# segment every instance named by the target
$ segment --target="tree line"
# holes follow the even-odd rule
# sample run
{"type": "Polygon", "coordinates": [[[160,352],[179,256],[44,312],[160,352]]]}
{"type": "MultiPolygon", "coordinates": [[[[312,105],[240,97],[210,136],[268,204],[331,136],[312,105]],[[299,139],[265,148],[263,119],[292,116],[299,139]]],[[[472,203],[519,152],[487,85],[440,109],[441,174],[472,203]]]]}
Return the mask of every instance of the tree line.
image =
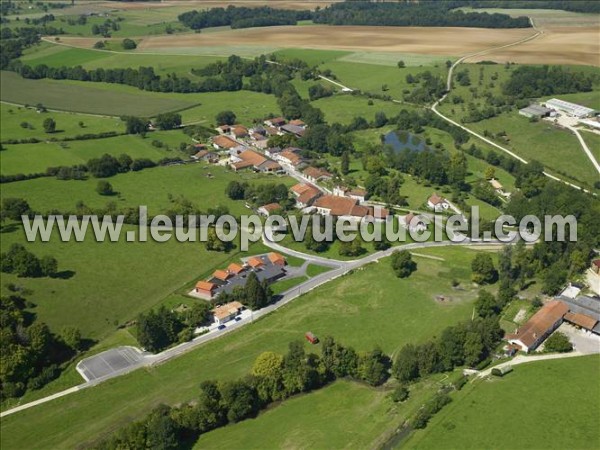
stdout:
{"type": "Polygon", "coordinates": [[[257,357],[249,374],[241,378],[228,381],[202,381],[198,395],[193,401],[176,407],[160,405],[143,419],[123,427],[109,438],[95,445],[95,449],[130,448],[176,448],[184,442],[194,442],[199,436],[212,430],[257,416],[259,412],[275,402],[284,400],[296,394],[317,390],[338,379],[347,378],[376,386],[383,384],[389,377],[390,358],[377,348],[363,354],[336,341],[331,337],[325,337],[322,343],[322,354],[307,353],[302,342],[292,340],[286,353],[282,355],[271,351],[264,352],[257,357]]]}
{"type": "Polygon", "coordinates": [[[558,94],[562,94],[580,92],[591,92],[594,80],[599,80],[599,76],[586,75],[584,72],[565,69],[560,66],[521,66],[512,71],[510,77],[502,87],[504,95],[520,98],[534,98],[558,94]]]}
{"type": "Polygon", "coordinates": [[[473,8],[486,8],[531,9],[549,9],[589,13],[600,13],[600,4],[594,0],[580,0],[576,1],[568,0],[462,0],[460,3],[473,8]]]}
{"type": "Polygon", "coordinates": [[[265,6],[253,8],[243,7],[236,7],[231,5],[226,8],[212,8],[207,10],[199,11],[195,10],[183,13],[178,16],[178,20],[184,25],[194,30],[199,30],[212,27],[229,26],[233,29],[243,28],[273,26],[282,25],[296,25],[298,20],[307,20],[312,18],[312,11],[304,10],[297,11],[284,9],[277,9],[265,6]]]}
{"type": "Polygon", "coordinates": [[[360,1],[347,1],[330,5],[315,12],[313,18],[314,23],[334,25],[406,26],[441,27],[513,28],[526,28],[531,27],[528,17],[521,17],[513,18],[506,14],[493,14],[473,12],[466,13],[462,11],[454,9],[465,5],[466,2],[460,1],[428,2],[376,3],[360,1]]]}

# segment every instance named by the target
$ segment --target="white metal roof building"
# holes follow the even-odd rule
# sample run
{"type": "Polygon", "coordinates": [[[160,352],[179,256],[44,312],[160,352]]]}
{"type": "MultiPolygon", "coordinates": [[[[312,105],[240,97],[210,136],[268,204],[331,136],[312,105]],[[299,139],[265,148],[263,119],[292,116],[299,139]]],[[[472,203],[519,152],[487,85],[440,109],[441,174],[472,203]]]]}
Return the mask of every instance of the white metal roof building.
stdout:
{"type": "Polygon", "coordinates": [[[584,118],[590,116],[596,111],[590,108],[563,100],[553,98],[545,102],[546,107],[553,108],[561,111],[569,115],[579,118],[584,118]]]}

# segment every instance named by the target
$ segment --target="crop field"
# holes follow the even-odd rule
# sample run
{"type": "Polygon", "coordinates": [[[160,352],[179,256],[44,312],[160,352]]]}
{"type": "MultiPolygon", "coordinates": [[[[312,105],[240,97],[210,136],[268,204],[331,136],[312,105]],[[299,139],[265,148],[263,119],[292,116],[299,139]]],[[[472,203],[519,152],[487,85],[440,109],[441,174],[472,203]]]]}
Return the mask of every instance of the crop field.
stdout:
{"type": "Polygon", "coordinates": [[[534,362],[513,367],[514,371],[503,378],[469,384],[454,396],[454,401],[434,417],[425,430],[418,431],[403,444],[402,449],[474,449],[489,448],[491,442],[496,449],[533,448],[556,449],[592,449],[600,446],[598,431],[597,411],[600,406],[600,386],[597,381],[600,370],[600,356],[595,355],[568,359],[534,362]]]}
{"type": "Polygon", "coordinates": [[[511,29],[495,30],[471,28],[401,27],[333,26],[310,25],[297,27],[293,26],[281,26],[235,30],[206,34],[202,33],[177,36],[154,36],[144,39],[138,49],[145,51],[195,47],[242,46],[270,46],[278,48],[307,48],[352,51],[369,51],[374,50],[380,52],[384,47],[388,52],[445,56],[467,54],[475,51],[516,41],[532,34],[530,29],[511,29]]]}
{"type": "Polygon", "coordinates": [[[15,73],[1,71],[0,99],[5,102],[34,105],[40,103],[50,109],[116,116],[126,115],[153,116],[163,112],[179,110],[198,104],[190,100],[175,99],[166,94],[142,92],[135,88],[119,89],[126,86],[112,86],[108,89],[104,89],[98,85],[103,83],[68,82],[52,80],[37,80],[23,79],[15,73]]]}
{"type": "Polygon", "coordinates": [[[465,7],[460,9],[466,12],[486,12],[490,14],[500,13],[509,15],[513,17],[520,17],[524,16],[531,17],[537,26],[543,28],[576,27],[584,27],[597,26],[600,19],[597,14],[592,14],[573,12],[560,10],[542,9],[516,9],[488,8],[479,8],[475,9],[465,7]]]}
{"type": "Polygon", "coordinates": [[[182,142],[191,143],[189,137],[181,133],[168,133],[160,132],[143,138],[132,135],[125,135],[111,138],[90,140],[62,142],[45,142],[34,144],[23,144],[5,145],[6,150],[0,152],[1,174],[15,174],[22,173],[26,174],[44,172],[49,167],[54,167],[64,165],[68,166],[82,164],[93,158],[99,157],[106,153],[117,156],[125,152],[134,159],[139,158],[149,158],[155,161],[168,156],[181,156],[180,151],[170,152],[153,146],[151,141],[163,139],[170,140],[169,144],[174,144],[173,140],[177,139],[176,143],[182,142]]]}
{"type": "Polygon", "coordinates": [[[232,214],[238,215],[251,212],[244,206],[244,202],[231,200],[225,194],[226,185],[231,181],[245,181],[252,184],[275,183],[293,184],[293,179],[286,177],[278,177],[274,175],[263,175],[246,172],[236,173],[218,166],[197,163],[193,164],[160,167],[122,174],[107,179],[118,194],[113,196],[101,196],[96,191],[98,179],[92,178],[83,181],[73,180],[60,180],[52,177],[2,184],[2,197],[10,197],[25,198],[36,211],[45,212],[55,208],[61,211],[74,211],[75,205],[79,200],[91,208],[102,208],[109,202],[114,202],[120,208],[146,205],[153,213],[164,212],[172,206],[171,198],[184,197],[203,211],[220,205],[226,206],[232,214]]]}
{"type": "Polygon", "coordinates": [[[511,62],[523,64],[577,64],[593,66],[600,66],[600,43],[597,38],[598,24],[594,26],[586,27],[558,28],[545,32],[542,36],[520,45],[496,51],[490,54],[469,58],[467,62],[475,62],[485,60],[491,60],[499,62],[511,62]]]}
{"type": "Polygon", "coordinates": [[[1,102],[0,107],[0,129],[2,140],[36,138],[42,140],[50,138],[62,138],[91,133],[99,133],[113,131],[120,132],[124,130],[124,124],[119,118],[91,116],[76,113],[62,112],[38,113],[35,108],[26,108],[1,102]],[[53,118],[57,124],[57,132],[50,134],[44,133],[43,122],[47,117],[53,118]],[[27,123],[28,127],[21,126],[27,123]]]}
{"type": "Polygon", "coordinates": [[[29,65],[45,64],[51,67],[70,66],[80,65],[86,69],[140,67],[153,67],[156,73],[161,75],[175,73],[195,77],[190,73],[191,68],[199,68],[223,59],[218,57],[207,56],[190,60],[189,56],[163,55],[156,55],[122,51],[118,53],[92,49],[79,48],[62,45],[43,43],[38,51],[28,53],[23,59],[29,65]]]}
{"type": "MultiPolygon", "coordinates": [[[[191,400],[197,395],[198,383],[205,379],[232,379],[248,372],[255,358],[262,352],[268,350],[283,352],[289,341],[301,338],[308,329],[320,336],[329,334],[360,351],[368,350],[377,345],[390,354],[407,342],[419,342],[441,331],[444,327],[470,317],[475,289],[470,287],[470,263],[475,251],[458,248],[441,248],[419,252],[441,257],[443,261],[417,257],[418,269],[409,279],[398,279],[393,275],[388,259],[364,268],[350,275],[334,281],[304,296],[272,314],[170,362],[147,370],[141,370],[100,385],[8,417],[2,421],[2,445],[8,447],[69,447],[90,441],[132,419],[143,416],[151,407],[163,402],[170,404],[191,400]],[[453,279],[460,281],[465,290],[455,292],[450,285],[453,279]],[[441,294],[449,296],[451,300],[443,304],[437,303],[434,297],[441,294]],[[70,423],[68,430],[59,424],[70,423]],[[117,411],[113,407],[117,402],[120,406],[117,411]]],[[[189,251],[193,260],[178,261],[171,270],[195,271],[193,261],[198,261],[203,257],[194,246],[173,245],[180,251],[189,251]]],[[[137,276],[140,282],[147,282],[146,277],[137,276]]],[[[142,265],[153,259],[146,256],[142,265]]],[[[164,253],[156,258],[165,260],[164,253]]],[[[157,244],[157,248],[164,248],[164,244],[157,244]]],[[[135,271],[127,269],[135,278],[135,271]]],[[[103,248],[110,252],[110,245],[103,248]]]]}

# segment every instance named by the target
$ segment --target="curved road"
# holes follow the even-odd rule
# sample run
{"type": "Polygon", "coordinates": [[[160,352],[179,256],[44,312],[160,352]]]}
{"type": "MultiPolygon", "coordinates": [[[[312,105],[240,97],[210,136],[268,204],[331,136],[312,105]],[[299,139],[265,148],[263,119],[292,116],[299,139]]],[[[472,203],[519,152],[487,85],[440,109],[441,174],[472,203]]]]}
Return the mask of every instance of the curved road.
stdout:
{"type": "MultiPolygon", "coordinates": [[[[505,243],[493,240],[484,242],[467,240],[460,242],[453,242],[449,241],[437,242],[412,243],[393,247],[384,251],[377,252],[360,259],[348,261],[331,260],[288,249],[272,242],[267,239],[263,239],[265,244],[275,250],[305,259],[320,264],[326,264],[334,269],[318,275],[282,293],[276,302],[258,311],[254,311],[250,317],[238,322],[230,322],[224,330],[216,330],[197,337],[191,341],[176,346],[157,354],[140,353],[139,359],[130,365],[122,369],[113,371],[107,375],[94,379],[60,392],[7,410],[0,413],[0,417],[4,417],[79,391],[99,384],[110,379],[129,373],[140,368],[158,365],[186,353],[207,342],[211,341],[231,332],[284,306],[304,294],[328,282],[345,275],[352,271],[370,263],[377,262],[382,258],[389,256],[395,251],[456,245],[465,246],[486,246],[505,243]]],[[[103,354],[103,353],[82,360],[78,365],[85,361],[103,354]]]]}

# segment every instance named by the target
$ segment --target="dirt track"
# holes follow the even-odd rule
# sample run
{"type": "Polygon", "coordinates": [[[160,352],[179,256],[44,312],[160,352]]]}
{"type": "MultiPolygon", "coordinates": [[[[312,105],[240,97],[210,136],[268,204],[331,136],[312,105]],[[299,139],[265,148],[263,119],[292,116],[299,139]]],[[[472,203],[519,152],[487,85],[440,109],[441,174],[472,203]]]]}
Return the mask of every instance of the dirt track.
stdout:
{"type": "Polygon", "coordinates": [[[531,63],[562,64],[578,64],[600,66],[600,39],[598,27],[557,27],[544,30],[544,34],[538,38],[526,43],[503,50],[499,50],[487,55],[468,59],[466,62],[474,62],[484,60],[492,60],[500,62],[531,63]]]}
{"type": "Polygon", "coordinates": [[[532,29],[493,30],[472,28],[398,27],[344,26],[311,26],[298,27],[288,26],[234,30],[214,33],[164,36],[155,36],[144,38],[138,48],[142,51],[196,47],[229,46],[265,46],[285,48],[308,48],[317,49],[377,51],[440,55],[458,55],[475,52],[480,49],[496,46],[515,41],[531,34],[532,29]]]}

